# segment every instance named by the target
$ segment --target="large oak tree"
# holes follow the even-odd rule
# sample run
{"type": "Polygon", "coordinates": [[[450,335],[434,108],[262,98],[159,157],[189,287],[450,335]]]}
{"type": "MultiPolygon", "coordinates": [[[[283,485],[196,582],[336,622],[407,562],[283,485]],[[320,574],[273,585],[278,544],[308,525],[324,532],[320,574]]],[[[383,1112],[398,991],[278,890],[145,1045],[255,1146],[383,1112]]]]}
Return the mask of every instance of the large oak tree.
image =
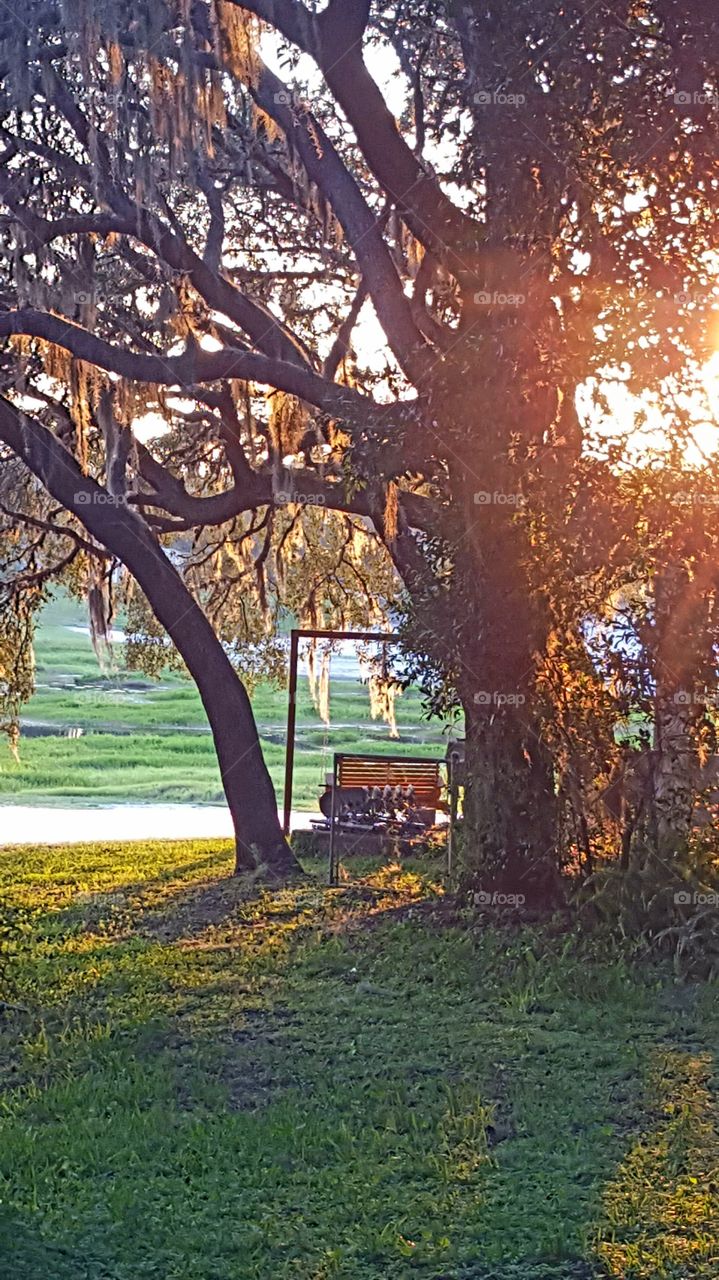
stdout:
{"type": "Polygon", "coordinates": [[[289,0],[169,0],[138,4],[31,1],[11,6],[1,24],[4,271],[0,333],[8,338],[0,438],[75,521],[133,574],[196,679],[211,722],[238,835],[239,862],[289,866],[247,696],[210,624],[162,549],[162,537],[215,528],[232,544],[259,511],[270,520],[310,505],[375,530],[404,585],[410,643],[464,710],[468,748],[467,821],[475,867],[483,874],[547,883],[558,832],[556,758],[541,719],[547,658],[557,626],[546,532],[549,514],[571,524],[586,497],[586,415],[578,411],[577,389],[600,402],[608,375],[637,393],[662,389],[702,356],[716,249],[713,216],[718,182],[712,139],[719,115],[712,18],[699,0],[611,0],[592,6],[533,0],[379,5],[333,0],[322,8],[289,0]],[[390,53],[401,69],[404,107],[395,117],[367,60],[386,70],[390,53]],[[132,425],[151,409],[172,429],[164,440],[137,442],[132,425]],[[371,311],[384,358],[372,361],[353,335],[371,311]]]}

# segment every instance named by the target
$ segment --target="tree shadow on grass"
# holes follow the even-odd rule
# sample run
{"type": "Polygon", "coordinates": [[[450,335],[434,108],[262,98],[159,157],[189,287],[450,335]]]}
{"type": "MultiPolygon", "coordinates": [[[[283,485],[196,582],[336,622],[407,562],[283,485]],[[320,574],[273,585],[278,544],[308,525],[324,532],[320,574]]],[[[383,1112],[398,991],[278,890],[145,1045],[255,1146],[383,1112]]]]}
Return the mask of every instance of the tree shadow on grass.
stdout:
{"type": "MultiPolygon", "coordinates": [[[[629,1220],[624,1270],[601,1244],[631,1207],[634,1181],[618,1174],[653,1127],[637,1085],[649,1065],[656,1031],[653,997],[643,997],[634,1040],[626,1034],[632,1001],[609,986],[591,1004],[591,975],[567,980],[582,983],[577,992],[525,996],[518,977],[483,972],[472,939],[437,927],[420,903],[398,901],[391,884],[355,884],[328,894],[321,885],[300,886],[258,900],[241,882],[219,877],[179,887],[160,878],[164,896],[133,899],[133,937],[105,935],[79,954],[97,986],[78,987],[67,1031],[52,1037],[52,1058],[38,1073],[39,1093],[18,1102],[15,1125],[33,1134],[32,1159],[38,1163],[81,1132],[76,1171],[86,1204],[71,1213],[88,1241],[98,1169],[111,1169],[121,1204],[139,1203],[126,1232],[93,1246],[109,1263],[33,1240],[28,1220],[18,1219],[8,1276],[18,1280],[94,1280],[129,1275],[141,1254],[132,1232],[143,1231],[158,1277],[170,1274],[177,1247],[193,1279],[319,1275],[324,1254],[338,1253],[337,1276],[386,1280],[598,1280],[602,1277],[653,1277],[625,1266],[637,1223],[629,1220]],[[238,1223],[238,1239],[256,1260],[245,1269],[241,1250],[227,1263],[226,1223],[238,1223]],[[266,1216],[262,1241],[243,1225],[260,1212],[266,1216]],[[443,1237],[460,1256],[443,1259],[443,1237]],[[391,935],[380,923],[401,920],[391,935]],[[617,1211],[617,1194],[630,1208],[617,1211]]],[[[76,1191],[51,1169],[45,1194],[54,1212],[76,1191]]]]}
{"type": "Polygon", "coordinates": [[[77,1250],[51,1241],[42,1233],[39,1223],[14,1211],[7,1206],[0,1206],[0,1273],[7,1280],[114,1280],[118,1273],[101,1259],[91,1257],[84,1248],[77,1250]]]}
{"type": "Polygon", "coordinates": [[[439,909],[440,898],[419,903],[417,884],[396,886],[389,879],[376,886],[363,874],[330,893],[328,911],[320,910],[320,900],[327,890],[324,864],[311,865],[305,881],[280,887],[253,877],[215,874],[186,882],[188,873],[217,867],[216,854],[169,870],[155,877],[113,886],[110,890],[80,893],[63,908],[43,913],[37,920],[38,931],[56,936],[81,927],[84,932],[111,935],[112,931],[165,942],[196,943],[204,935],[240,928],[250,930],[296,921],[298,936],[310,915],[335,918],[334,932],[341,932],[344,927],[376,927],[386,916],[401,920],[408,912],[431,913],[439,909]],[[262,911],[251,909],[261,903],[262,911]]]}
{"type": "Polygon", "coordinates": [[[656,1046],[651,1055],[647,1075],[647,1101],[652,1121],[633,1133],[627,1151],[603,1189],[596,1249],[612,1277],[631,1275],[632,1280],[654,1280],[657,1275],[673,1280],[715,1280],[719,1272],[719,1195],[716,1178],[719,1162],[719,1109],[714,1058],[709,1050],[681,1049],[669,1042],[656,1046]]]}
{"type": "Polygon", "coordinates": [[[202,871],[216,871],[218,854],[213,852],[205,857],[164,870],[160,875],[114,885],[110,888],[96,891],[78,891],[70,901],[60,908],[43,912],[37,916],[38,932],[48,928],[53,935],[81,926],[87,932],[107,931],[108,925],[122,925],[143,932],[146,926],[158,936],[181,937],[184,928],[201,927],[219,923],[224,917],[230,918],[236,905],[253,895],[251,886],[228,874],[200,877],[187,884],[187,876],[202,871]],[[169,932],[162,936],[162,919],[167,921],[169,932]]]}

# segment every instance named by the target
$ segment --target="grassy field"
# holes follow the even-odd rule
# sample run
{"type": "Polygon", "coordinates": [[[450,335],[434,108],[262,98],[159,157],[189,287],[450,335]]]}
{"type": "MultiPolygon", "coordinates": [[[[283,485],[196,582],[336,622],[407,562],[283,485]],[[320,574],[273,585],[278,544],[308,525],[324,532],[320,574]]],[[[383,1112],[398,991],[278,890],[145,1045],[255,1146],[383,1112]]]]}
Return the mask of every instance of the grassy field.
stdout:
{"type": "MultiPolygon", "coordinates": [[[[221,803],[223,798],[218,769],[204,712],[193,684],[178,674],[168,673],[156,682],[122,668],[123,644],[116,646],[117,672],[102,676],[78,605],[68,599],[56,599],[44,611],[36,645],[37,691],[25,710],[19,764],[0,743],[0,803],[83,804],[124,801],[221,803]],[[83,737],[67,738],[67,730],[82,727],[83,737]]],[[[313,810],[334,750],[443,754],[445,742],[440,724],[422,722],[419,695],[410,689],[397,703],[402,744],[392,743],[386,725],[370,722],[367,690],[356,680],[334,680],[332,687],[332,726],[326,734],[310,701],[306,678],[299,687],[294,805],[313,810]]],[[[284,770],[287,697],[285,689],[263,684],[252,697],[267,762],[281,796],[284,770]]]]}
{"type": "Polygon", "coordinates": [[[12,963],[13,1000],[24,1007],[0,1020],[0,1069],[5,1089],[0,1120],[0,1271],[13,1280],[485,1280],[715,1280],[719,1274],[717,1098],[714,1057],[719,1021],[714,990],[700,985],[678,987],[661,971],[641,973],[603,951],[573,956],[561,931],[474,929],[442,897],[430,867],[376,867],[332,892],[315,883],[251,899],[230,879],[230,849],[201,843],[18,849],[0,854],[2,886],[31,913],[12,963]]]}

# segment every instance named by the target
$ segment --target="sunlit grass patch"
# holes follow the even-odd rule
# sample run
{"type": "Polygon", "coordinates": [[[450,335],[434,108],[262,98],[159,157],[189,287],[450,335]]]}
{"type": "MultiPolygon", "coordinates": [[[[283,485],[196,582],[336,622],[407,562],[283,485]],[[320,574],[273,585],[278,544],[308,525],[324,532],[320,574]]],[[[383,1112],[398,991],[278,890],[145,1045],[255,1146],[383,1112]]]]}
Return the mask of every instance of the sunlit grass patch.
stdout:
{"type": "Polygon", "coordinates": [[[540,930],[478,932],[443,898],[434,865],[352,863],[346,885],[331,891],[318,880],[267,894],[231,878],[230,843],[203,841],[20,849],[0,857],[1,895],[14,894],[31,909],[32,932],[17,956],[17,1001],[26,1007],[0,1030],[0,1075],[5,1089],[0,1121],[0,1237],[12,1280],[266,1280],[410,1280],[597,1280],[601,1277],[708,1277],[716,1214],[710,1038],[718,1026],[708,987],[693,987],[690,1006],[658,972],[644,979],[618,956],[582,959],[540,930]]]}
{"type": "Polygon", "coordinates": [[[657,1275],[688,1275],[712,1278],[719,1274],[719,1241],[717,1237],[717,1212],[719,1205],[719,1109],[716,1091],[715,1066],[711,1053],[690,1049],[658,1050],[652,1058],[649,1086],[652,1124],[632,1145],[604,1196],[606,1224],[601,1233],[598,1253],[605,1259],[611,1276],[650,1280],[657,1275]]]}

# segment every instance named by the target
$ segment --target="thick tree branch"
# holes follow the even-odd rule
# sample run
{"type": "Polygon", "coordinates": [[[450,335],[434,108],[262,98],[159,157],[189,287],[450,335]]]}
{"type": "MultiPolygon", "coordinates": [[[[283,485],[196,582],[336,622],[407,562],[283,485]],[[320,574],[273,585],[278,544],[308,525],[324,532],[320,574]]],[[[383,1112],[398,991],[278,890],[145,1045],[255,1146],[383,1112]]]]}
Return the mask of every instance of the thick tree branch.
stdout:
{"type": "Polygon", "coordinates": [[[204,383],[235,379],[257,382],[291,394],[331,415],[358,426],[369,427],[374,423],[403,420],[414,424],[418,421],[414,406],[381,406],[353,390],[331,382],[299,366],[252,352],[229,351],[209,352],[198,347],[179,356],[158,356],[136,353],[113,345],[60,316],[27,309],[0,314],[0,336],[21,335],[38,338],[61,347],[76,357],[105,370],[134,381],[189,388],[204,383]]]}
{"type": "Polygon", "coordinates": [[[367,0],[335,0],[317,17],[295,0],[230,0],[273,26],[287,39],[315,59],[337,103],[341,106],[354,132],[367,163],[387,195],[391,198],[414,235],[458,276],[473,272],[473,256],[482,239],[482,228],[458,209],[443,192],[434,174],[424,166],[404,140],[380,90],[366,68],[362,53],[362,38],[369,11],[367,0]]]}
{"type": "Polygon", "coordinates": [[[403,370],[415,384],[420,383],[426,368],[426,354],[431,351],[424,335],[415,323],[410,305],[375,214],[366,202],[359,186],[320,125],[306,108],[287,105],[288,91],[281,81],[264,65],[251,90],[260,107],[280,125],[291,149],[298,154],[309,178],[319,188],[340,224],[354,254],[390,347],[403,370]]]}
{"type": "MultiPolygon", "coordinates": [[[[384,503],[365,489],[348,498],[341,482],[324,479],[303,469],[283,468],[280,473],[266,471],[252,474],[231,489],[204,497],[190,495],[176,479],[165,472],[166,484],[157,471],[166,471],[154,458],[156,493],[130,495],[128,501],[146,511],[157,508],[181,523],[168,524],[168,528],[178,529],[221,525],[243,513],[265,506],[272,507],[289,504],[322,506],[326,509],[371,520],[380,533],[384,503]]],[[[405,526],[429,531],[438,512],[435,505],[429,498],[401,490],[399,500],[405,526]]],[[[153,522],[152,513],[147,518],[153,522]]]]}

